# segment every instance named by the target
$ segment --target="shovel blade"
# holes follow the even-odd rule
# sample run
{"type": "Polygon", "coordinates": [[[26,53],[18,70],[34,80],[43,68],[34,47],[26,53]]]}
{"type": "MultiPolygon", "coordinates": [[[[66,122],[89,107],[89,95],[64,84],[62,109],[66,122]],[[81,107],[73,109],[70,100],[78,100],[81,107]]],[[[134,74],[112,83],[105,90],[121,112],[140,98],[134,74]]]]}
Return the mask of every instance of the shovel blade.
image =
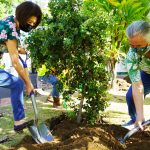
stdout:
{"type": "Polygon", "coordinates": [[[7,136],[2,136],[4,137],[0,137],[0,143],[3,143],[9,141],[9,137],[7,136]]]}
{"type": "Polygon", "coordinates": [[[38,129],[40,136],[47,142],[53,141],[54,139],[51,133],[45,124],[46,123],[41,123],[40,125],[39,123],[38,129]]]}
{"type": "Polygon", "coordinates": [[[28,128],[31,134],[33,139],[34,139],[36,143],[40,144],[41,143],[45,143],[45,141],[40,135],[38,129],[35,125],[31,125],[33,126],[29,126],[28,128]]]}

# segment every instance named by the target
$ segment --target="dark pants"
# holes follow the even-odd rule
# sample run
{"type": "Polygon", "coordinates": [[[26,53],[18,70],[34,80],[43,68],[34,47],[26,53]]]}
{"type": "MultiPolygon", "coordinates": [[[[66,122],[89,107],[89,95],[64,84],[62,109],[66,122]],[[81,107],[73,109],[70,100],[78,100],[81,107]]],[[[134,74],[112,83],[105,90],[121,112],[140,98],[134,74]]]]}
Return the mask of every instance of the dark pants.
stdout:
{"type": "Polygon", "coordinates": [[[17,121],[22,119],[25,118],[24,107],[23,95],[24,83],[21,79],[21,78],[16,77],[5,71],[1,69],[0,70],[0,87],[9,88],[11,91],[11,102],[13,110],[14,120],[17,121]]]}
{"type": "MultiPolygon", "coordinates": [[[[135,105],[133,99],[132,91],[132,87],[131,85],[126,95],[126,99],[128,107],[128,111],[130,116],[133,121],[136,121],[136,112],[135,105]]],[[[148,94],[150,93],[150,74],[148,74],[143,71],[141,71],[141,77],[144,88],[144,97],[148,94]]]]}

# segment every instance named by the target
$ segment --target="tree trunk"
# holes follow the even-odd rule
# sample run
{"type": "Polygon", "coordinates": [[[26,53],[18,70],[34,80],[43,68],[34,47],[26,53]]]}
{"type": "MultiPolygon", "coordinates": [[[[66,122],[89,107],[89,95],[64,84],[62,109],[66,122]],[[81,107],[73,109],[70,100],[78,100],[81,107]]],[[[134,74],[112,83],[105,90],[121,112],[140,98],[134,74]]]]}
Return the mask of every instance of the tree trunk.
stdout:
{"type": "Polygon", "coordinates": [[[84,99],[84,97],[82,96],[80,101],[79,110],[77,117],[77,123],[81,123],[82,115],[82,111],[84,99]]]}

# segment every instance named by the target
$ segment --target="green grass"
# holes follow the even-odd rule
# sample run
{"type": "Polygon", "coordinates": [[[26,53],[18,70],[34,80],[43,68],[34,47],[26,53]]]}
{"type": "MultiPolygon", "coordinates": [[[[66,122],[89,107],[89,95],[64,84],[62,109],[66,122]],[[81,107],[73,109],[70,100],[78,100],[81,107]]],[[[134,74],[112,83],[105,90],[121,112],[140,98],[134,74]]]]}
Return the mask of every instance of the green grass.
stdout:
{"type": "Polygon", "coordinates": [[[104,113],[107,115],[109,114],[110,117],[114,117],[122,115],[126,115],[128,113],[117,111],[110,110],[104,113]]]}
{"type": "Polygon", "coordinates": [[[145,101],[144,99],[144,104],[146,105],[150,105],[150,97],[146,97],[145,101]]]}
{"type": "Polygon", "coordinates": [[[126,103],[126,101],[125,96],[120,96],[112,95],[112,97],[110,101],[116,102],[119,103],[126,103]]]}
{"type": "MultiPolygon", "coordinates": [[[[0,150],[4,150],[8,149],[13,146],[16,145],[21,142],[24,137],[28,135],[31,136],[28,130],[24,130],[24,133],[20,134],[14,132],[13,128],[14,124],[13,117],[12,113],[11,106],[6,106],[8,107],[2,107],[0,108],[3,113],[4,111],[4,117],[1,117],[0,120],[0,137],[6,135],[8,135],[12,140],[8,142],[6,142],[2,144],[0,144],[0,150]]],[[[52,109],[52,105],[44,102],[45,97],[40,97],[35,99],[37,99],[37,104],[39,116],[39,121],[38,123],[44,122],[48,119],[53,118],[51,117],[57,116],[62,113],[62,110],[52,109]]],[[[25,103],[26,108],[27,106],[26,114],[26,118],[27,120],[32,119],[34,119],[34,114],[31,101],[29,98],[26,98],[25,103]]]]}
{"type": "MultiPolygon", "coordinates": [[[[126,97],[125,96],[115,95],[111,95],[110,97],[110,101],[116,102],[119,103],[126,103],[126,97]]],[[[150,105],[150,97],[146,97],[144,101],[144,105],[150,105]]]]}

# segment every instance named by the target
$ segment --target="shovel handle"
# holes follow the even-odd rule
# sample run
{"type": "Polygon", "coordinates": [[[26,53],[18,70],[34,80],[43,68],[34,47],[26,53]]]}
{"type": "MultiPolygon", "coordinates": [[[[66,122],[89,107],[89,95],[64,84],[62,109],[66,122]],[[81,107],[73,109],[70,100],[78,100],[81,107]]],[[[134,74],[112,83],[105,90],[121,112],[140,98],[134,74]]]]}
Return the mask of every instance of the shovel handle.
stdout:
{"type": "Polygon", "coordinates": [[[33,109],[34,109],[35,121],[34,119],[36,125],[38,122],[38,115],[37,106],[35,98],[34,93],[35,92],[31,91],[30,95],[32,103],[33,109]]]}
{"type": "Polygon", "coordinates": [[[35,94],[34,93],[32,90],[30,93],[30,97],[35,94]]]}

